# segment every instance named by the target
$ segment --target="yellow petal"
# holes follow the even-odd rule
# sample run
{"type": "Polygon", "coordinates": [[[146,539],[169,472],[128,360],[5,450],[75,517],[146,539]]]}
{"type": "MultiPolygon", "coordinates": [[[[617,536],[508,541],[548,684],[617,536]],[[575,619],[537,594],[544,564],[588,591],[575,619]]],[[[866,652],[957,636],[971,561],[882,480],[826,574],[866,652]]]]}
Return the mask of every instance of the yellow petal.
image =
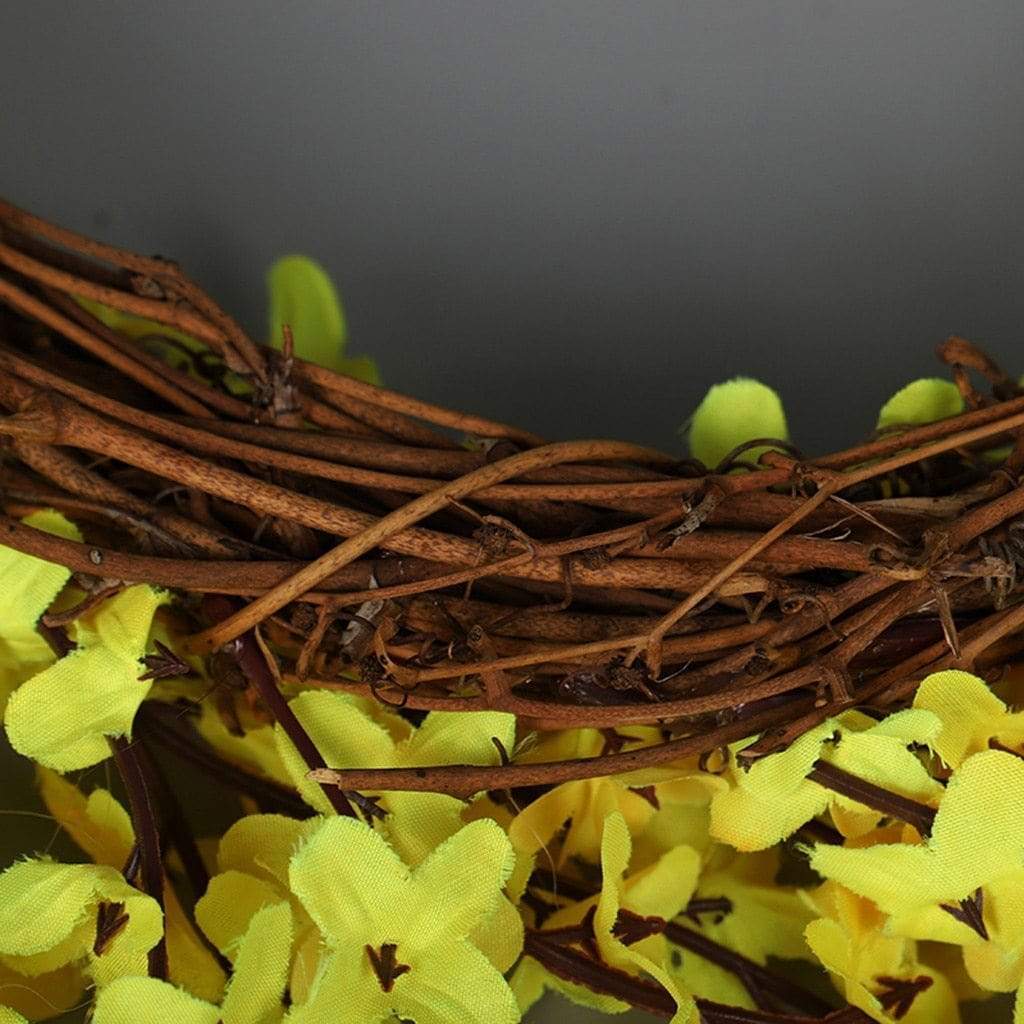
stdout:
{"type": "Polygon", "coordinates": [[[931,903],[955,903],[970,896],[976,889],[1016,869],[1024,858],[1024,833],[1020,826],[1024,787],[1024,760],[1000,751],[986,751],[970,757],[952,777],[937,813],[930,840],[921,845],[879,845],[864,849],[848,849],[818,844],[811,855],[811,864],[823,877],[835,879],[851,890],[872,900],[889,914],[908,914],[931,903]]]}
{"type": "Polygon", "coordinates": [[[467,825],[439,846],[413,873],[409,905],[405,911],[409,927],[413,929],[417,945],[429,946],[431,942],[446,939],[463,939],[494,912],[501,897],[501,890],[512,869],[515,858],[508,838],[496,823],[485,819],[467,825]]]}
{"type": "Polygon", "coordinates": [[[515,744],[515,716],[499,712],[460,713],[435,711],[429,713],[411,737],[397,748],[397,763],[408,766],[419,766],[443,763],[456,764],[496,765],[500,763],[500,755],[493,740],[497,739],[510,754],[515,744]]]}
{"type": "MultiPolygon", "coordinates": [[[[689,429],[689,443],[691,454],[710,468],[714,468],[737,446],[751,440],[760,439],[786,440],[788,436],[786,418],[780,398],[773,389],[753,379],[740,377],[714,386],[709,390],[693,415],[689,429]]],[[[771,446],[765,446],[747,451],[745,459],[754,460],[771,446]]]]}
{"type": "MultiPolygon", "coordinates": [[[[0,579],[4,580],[3,592],[0,596],[0,715],[4,710],[8,697],[16,687],[55,660],[53,652],[36,630],[37,622],[70,578],[70,569],[0,545],[0,579]]],[[[68,539],[82,541],[77,527],[53,509],[45,509],[27,516],[22,521],[33,528],[68,539]]]]}
{"type": "MultiPolygon", "coordinates": [[[[81,971],[76,964],[68,964],[54,971],[31,977],[19,973],[0,960],[0,1009],[0,1013],[6,1009],[10,1012],[14,1011],[33,1021],[54,1017],[78,1004],[82,999],[86,983],[81,971]]],[[[0,1015],[0,1024],[9,1024],[10,1019],[0,1015]]]]}
{"type": "Polygon", "coordinates": [[[368,826],[353,818],[336,817],[326,819],[291,859],[289,876],[291,888],[321,930],[328,945],[341,949],[353,941],[360,943],[394,941],[406,932],[412,908],[409,901],[410,871],[384,840],[368,826]]]}
{"type": "Polygon", "coordinates": [[[522,918],[514,905],[504,896],[500,896],[494,911],[472,930],[468,937],[470,942],[484,953],[498,971],[503,973],[509,970],[519,957],[522,951],[524,939],[524,928],[522,918]]]}
{"type": "Polygon", "coordinates": [[[108,736],[129,735],[134,714],[148,692],[150,684],[138,681],[142,671],[139,660],[145,651],[151,623],[157,607],[168,599],[165,594],[145,585],[132,587],[104,602],[90,618],[77,624],[78,634],[86,644],[25,682],[10,698],[4,720],[12,747],[47,767],[65,772],[97,763],[109,756],[108,736]]]}
{"type": "Polygon", "coordinates": [[[207,1002],[196,999],[187,993],[165,982],[146,977],[125,977],[113,982],[99,993],[93,1015],[93,1024],[138,1024],[143,1020],[166,1022],[177,1024],[216,1024],[220,1016],[219,1010],[207,1002]]]}
{"type": "MultiPolygon", "coordinates": [[[[628,865],[631,853],[631,841],[625,820],[619,813],[612,813],[606,818],[602,848],[602,890],[598,902],[594,920],[594,932],[602,958],[612,966],[633,971],[639,970],[649,975],[662,985],[675,1001],[677,1009],[672,1018],[672,1024],[696,1024],[699,1017],[693,997],[680,990],[675,980],[662,963],[658,963],[646,956],[635,947],[627,946],[613,935],[613,931],[622,903],[622,877],[628,865]]],[[[684,880],[688,871],[691,875],[691,888],[696,875],[695,865],[683,865],[684,880]]]]}
{"type": "Polygon", "coordinates": [[[923,378],[912,382],[893,395],[882,407],[877,422],[877,430],[922,425],[960,414],[964,409],[964,402],[959,390],[953,382],[939,378],[923,378]]]}
{"type": "Polygon", "coordinates": [[[280,891],[267,882],[241,871],[229,870],[213,877],[206,891],[196,904],[195,911],[196,921],[210,940],[225,955],[233,960],[237,954],[239,945],[256,914],[264,908],[277,905],[281,897],[280,891]]]}
{"type": "MultiPolygon", "coordinates": [[[[26,860],[14,864],[0,875],[0,954],[28,956],[53,949],[75,934],[79,925],[89,920],[89,910],[100,878],[114,876],[113,870],[86,865],[68,865],[46,860],[26,860]]],[[[81,947],[74,955],[80,957],[86,950],[81,947]]]]}
{"type": "Polygon", "coordinates": [[[55,772],[49,769],[37,767],[37,778],[41,795],[49,811],[76,843],[96,863],[119,869],[125,864],[134,841],[134,834],[129,815],[110,793],[102,789],[94,790],[87,798],[77,787],[55,772]]]}
{"type": "Polygon", "coordinates": [[[283,996],[288,977],[293,934],[291,910],[287,903],[280,903],[258,910],[241,941],[233,975],[221,1009],[222,1024],[270,1024],[281,1016],[283,996]]]}
{"type": "Polygon", "coordinates": [[[1005,745],[1015,747],[1024,742],[1024,714],[1011,714],[1004,703],[992,692],[984,681],[968,672],[950,670],[932,674],[922,681],[914,700],[915,708],[927,709],[935,714],[941,722],[941,731],[933,747],[946,764],[956,768],[969,756],[987,749],[992,738],[1000,739],[1005,745]]]}

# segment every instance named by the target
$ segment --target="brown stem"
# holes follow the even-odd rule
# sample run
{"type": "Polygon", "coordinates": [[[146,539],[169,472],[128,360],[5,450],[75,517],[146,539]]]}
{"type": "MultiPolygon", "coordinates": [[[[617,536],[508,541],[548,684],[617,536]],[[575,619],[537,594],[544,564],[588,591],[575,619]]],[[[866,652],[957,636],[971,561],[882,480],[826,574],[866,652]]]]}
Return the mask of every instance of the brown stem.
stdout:
{"type": "MultiPolygon", "coordinates": [[[[246,679],[250,681],[275,720],[284,730],[311,770],[324,768],[326,764],[313,741],[303,727],[280,691],[274,674],[268,662],[268,654],[261,646],[255,633],[251,631],[235,638],[231,653],[246,679]]],[[[232,614],[233,601],[223,596],[209,595],[203,599],[204,610],[208,618],[214,621],[222,621],[232,614]]],[[[325,795],[337,814],[352,817],[357,815],[342,790],[332,786],[323,786],[325,795]]]]}
{"type": "MultiPolygon", "coordinates": [[[[142,889],[157,902],[162,913],[164,876],[159,831],[141,763],[133,743],[122,737],[115,737],[109,741],[126,791],[133,827],[139,849],[142,889]]],[[[162,935],[148,954],[148,974],[163,981],[168,979],[166,938],[162,935]]]]}
{"type": "Polygon", "coordinates": [[[886,816],[898,819],[912,825],[924,838],[930,835],[936,813],[934,809],[912,799],[904,797],[860,778],[829,762],[817,760],[807,778],[830,790],[867,806],[886,816]]]}

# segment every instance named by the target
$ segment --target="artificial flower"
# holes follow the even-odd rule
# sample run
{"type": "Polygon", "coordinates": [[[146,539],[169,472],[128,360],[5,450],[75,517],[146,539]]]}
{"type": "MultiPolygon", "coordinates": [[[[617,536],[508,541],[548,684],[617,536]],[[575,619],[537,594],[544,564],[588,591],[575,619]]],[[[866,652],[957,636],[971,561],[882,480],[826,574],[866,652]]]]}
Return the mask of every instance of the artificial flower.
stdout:
{"type": "Polygon", "coordinates": [[[903,920],[941,904],[955,908],[992,883],[1019,871],[1024,860],[1024,832],[1021,828],[1021,807],[1024,802],[1024,759],[997,750],[978,753],[964,761],[952,777],[937,810],[930,836],[919,842],[886,843],[858,849],[817,843],[811,851],[811,865],[822,877],[834,880],[872,901],[885,913],[903,920]]]}
{"type": "MultiPolygon", "coordinates": [[[[515,716],[499,712],[461,713],[431,712],[416,730],[395,714],[378,711],[371,717],[359,699],[338,693],[310,691],[295,697],[289,704],[328,764],[333,767],[415,767],[440,763],[494,765],[500,763],[499,743],[506,752],[514,747],[515,716]]],[[[380,809],[388,815],[382,826],[401,857],[411,866],[418,863],[463,825],[464,802],[443,794],[392,792],[374,795],[380,809]]],[[[277,726],[276,735],[279,755],[302,797],[322,815],[334,813],[320,786],[307,778],[308,767],[282,728],[277,726]]]]}
{"type": "MultiPolygon", "coordinates": [[[[56,655],[37,630],[37,623],[69,580],[71,574],[69,569],[8,547],[0,546],[0,578],[5,581],[0,597],[0,715],[4,711],[9,695],[24,681],[53,663],[56,655]]],[[[61,514],[51,509],[44,509],[25,517],[22,522],[36,529],[68,539],[81,542],[79,530],[61,514]]]]}
{"type": "Polygon", "coordinates": [[[44,766],[63,772],[90,766],[109,757],[108,737],[130,735],[135,713],[151,686],[139,678],[145,671],[139,661],[147,650],[153,618],[158,607],[169,599],[165,592],[144,584],[122,590],[73,622],[70,634],[77,648],[27,679],[10,697],[4,718],[7,735],[14,749],[44,766]]]}
{"type": "Polygon", "coordinates": [[[964,671],[948,670],[932,674],[923,680],[914,698],[914,707],[929,711],[939,719],[942,729],[933,741],[934,750],[949,767],[957,768],[969,757],[990,747],[993,741],[1013,749],[1024,747],[1024,712],[1012,713],[982,679],[964,671]]]}
{"type": "Polygon", "coordinates": [[[880,409],[876,429],[886,430],[927,424],[959,414],[964,411],[964,402],[959,390],[953,382],[938,378],[921,378],[910,383],[890,397],[880,409]]]}
{"type": "MultiPolygon", "coordinates": [[[[97,864],[120,870],[130,859],[135,843],[135,835],[129,815],[117,800],[105,789],[97,788],[86,797],[79,788],[51,770],[38,768],[39,789],[48,810],[77,845],[97,864]]],[[[212,1000],[219,999],[225,980],[224,973],[205,946],[185,911],[170,879],[166,879],[163,890],[165,932],[171,981],[186,987],[193,995],[212,1000]]]]}
{"type": "Polygon", "coordinates": [[[414,1020],[418,1024],[449,1024],[453,1021],[484,1024],[511,1024],[520,1018],[516,1002],[504,978],[469,940],[470,933],[494,912],[513,863],[513,853],[505,833],[493,822],[482,820],[471,823],[440,844],[425,860],[411,870],[379,834],[362,822],[351,818],[327,818],[291,859],[289,885],[322,932],[326,950],[307,1000],[288,1014],[289,1024],[330,1024],[342,1018],[372,1024],[397,1018],[414,1020]]]}
{"type": "Polygon", "coordinates": [[[291,329],[297,355],[306,360],[371,383],[380,383],[380,375],[375,362],[367,356],[352,358],[344,356],[347,334],[345,318],[335,286],[320,264],[304,255],[287,255],[276,260],[267,273],[269,300],[269,337],[273,346],[281,348],[285,324],[291,329]]]}
{"type": "Polygon", "coordinates": [[[0,875],[0,955],[7,966],[21,974],[31,976],[56,971],[67,965],[79,965],[100,986],[122,975],[145,973],[148,953],[163,936],[163,916],[156,901],[127,883],[117,869],[91,864],[62,864],[42,856],[17,862],[0,875]],[[105,941],[97,942],[99,921],[99,934],[107,933],[105,941]]]}
{"type": "Polygon", "coordinates": [[[807,942],[849,1003],[883,1024],[960,1024],[957,997],[945,977],[918,959],[915,942],[906,939],[887,936],[883,932],[884,917],[867,901],[836,885],[825,885],[816,895],[816,904],[828,914],[809,923],[806,932],[807,942]]]}
{"type": "MultiPolygon", "coordinates": [[[[738,377],[710,388],[691,418],[687,431],[691,455],[713,470],[733,450],[746,442],[759,439],[788,440],[788,428],[782,403],[777,393],[765,384],[750,378],[738,377]]],[[[768,445],[751,449],[744,455],[745,461],[754,461],[772,446],[768,445]]]]}
{"type": "Polygon", "coordinates": [[[733,788],[716,794],[711,804],[711,832],[714,837],[742,851],[763,850],[779,842],[807,822],[829,809],[837,827],[846,835],[855,835],[872,829],[882,815],[849,798],[833,792],[806,777],[820,758],[870,782],[926,804],[937,801],[943,790],[909,748],[911,744],[932,742],[941,724],[929,711],[913,709],[894,714],[877,723],[857,712],[848,712],[805,733],[785,750],[760,759],[747,770],[739,768],[732,770],[733,788]]]}
{"type": "Polygon", "coordinates": [[[291,912],[286,902],[260,908],[254,915],[239,943],[232,976],[222,1002],[218,1006],[197,998],[171,984],[150,977],[122,977],[101,990],[96,1001],[93,1019],[94,1024],[136,1024],[143,1019],[189,1024],[278,1024],[284,1013],[283,998],[287,982],[292,941],[291,912]]]}

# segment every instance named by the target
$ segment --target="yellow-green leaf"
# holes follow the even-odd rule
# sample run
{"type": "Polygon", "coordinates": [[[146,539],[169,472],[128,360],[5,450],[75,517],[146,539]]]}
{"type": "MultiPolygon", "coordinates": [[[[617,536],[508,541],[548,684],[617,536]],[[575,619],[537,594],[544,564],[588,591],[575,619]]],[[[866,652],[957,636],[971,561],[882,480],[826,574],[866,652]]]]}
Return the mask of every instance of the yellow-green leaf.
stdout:
{"type": "MultiPolygon", "coordinates": [[[[717,466],[733,449],[749,441],[757,439],[788,440],[788,428],[781,399],[773,389],[755,379],[739,377],[714,386],[709,390],[693,415],[688,430],[690,453],[711,469],[717,466]]],[[[748,460],[755,460],[772,446],[753,448],[743,456],[748,460]]]]}
{"type": "Polygon", "coordinates": [[[963,399],[957,387],[950,381],[939,378],[922,378],[914,381],[895,393],[883,406],[878,417],[877,430],[906,426],[923,425],[960,414],[964,409],[963,399]]]}

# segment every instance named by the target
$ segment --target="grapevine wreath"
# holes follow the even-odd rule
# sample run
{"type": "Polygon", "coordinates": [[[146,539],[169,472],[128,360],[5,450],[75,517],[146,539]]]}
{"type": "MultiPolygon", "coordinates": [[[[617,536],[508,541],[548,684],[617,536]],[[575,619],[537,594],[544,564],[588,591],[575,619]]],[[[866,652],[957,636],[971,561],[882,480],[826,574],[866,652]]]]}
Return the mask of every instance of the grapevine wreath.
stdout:
{"type": "Polygon", "coordinates": [[[114,249],[0,202],[0,577],[0,703],[10,747],[32,761],[45,811],[81,852],[59,860],[28,830],[22,856],[0,875],[0,1023],[45,1019],[86,1006],[95,1024],[378,1024],[511,1024],[548,990],[610,1015],[632,1007],[683,1024],[1009,1021],[1024,972],[1024,712],[1024,608],[1018,576],[1024,561],[1024,390],[970,342],[952,337],[937,350],[946,376],[913,382],[886,403],[868,440],[843,452],[812,458],[787,438],[783,406],[770,388],[742,378],[712,389],[689,423],[690,458],[612,440],[549,442],[528,431],[384,389],[371,360],[344,356],[345,321],[330,281],[312,260],[287,256],[270,270],[270,340],[259,345],[172,261],[114,249]],[[227,824],[211,836],[192,806],[198,790],[218,792],[227,824]]]}

